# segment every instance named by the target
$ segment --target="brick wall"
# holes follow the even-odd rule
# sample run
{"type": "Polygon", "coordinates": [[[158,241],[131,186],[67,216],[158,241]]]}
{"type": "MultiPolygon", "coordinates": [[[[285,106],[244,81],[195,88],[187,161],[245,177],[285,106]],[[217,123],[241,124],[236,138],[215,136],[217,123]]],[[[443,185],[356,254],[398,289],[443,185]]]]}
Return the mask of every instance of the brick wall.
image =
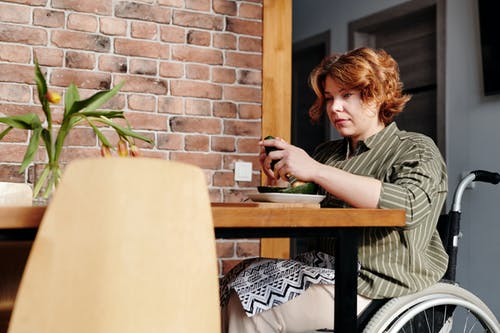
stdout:
{"type": "MultiPolygon", "coordinates": [[[[212,202],[233,202],[242,200],[244,192],[259,184],[260,176],[257,159],[257,142],[261,136],[262,6],[262,0],[154,0],[132,1],[102,0],[9,0],[0,2],[0,114],[11,115],[35,112],[42,116],[34,81],[34,57],[38,59],[50,87],[62,93],[70,83],[75,82],[84,98],[100,89],[108,89],[122,80],[127,80],[119,95],[106,104],[106,108],[123,109],[133,128],[154,140],[154,147],[139,143],[144,156],[181,161],[201,166],[205,172],[212,202]],[[234,161],[252,161],[254,169],[252,182],[233,182],[234,161]]],[[[33,165],[24,175],[18,172],[29,137],[26,131],[12,130],[0,143],[0,181],[33,182],[33,165]]],[[[80,126],[68,137],[62,157],[62,164],[74,159],[100,155],[98,141],[90,128],[80,126]]],[[[258,255],[259,240],[219,240],[217,245],[222,273],[226,271],[243,257],[258,255]]],[[[36,156],[36,162],[43,162],[43,155],[36,156]]],[[[113,142],[111,130],[109,136],[113,142]]]]}

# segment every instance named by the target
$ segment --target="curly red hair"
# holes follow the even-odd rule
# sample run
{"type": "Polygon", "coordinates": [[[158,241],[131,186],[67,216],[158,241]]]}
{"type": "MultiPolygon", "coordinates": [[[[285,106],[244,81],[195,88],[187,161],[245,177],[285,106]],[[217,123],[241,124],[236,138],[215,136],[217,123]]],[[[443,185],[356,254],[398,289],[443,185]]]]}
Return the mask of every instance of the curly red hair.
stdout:
{"type": "Polygon", "coordinates": [[[403,85],[399,76],[399,68],[397,63],[385,50],[362,47],[343,54],[335,54],[327,57],[310,73],[309,82],[317,98],[309,111],[310,118],[314,122],[318,122],[325,109],[324,87],[326,78],[330,77],[347,89],[354,89],[360,91],[361,98],[364,103],[376,102],[379,107],[379,118],[385,125],[389,124],[398,113],[402,112],[405,105],[411,97],[402,92],[403,85]]]}

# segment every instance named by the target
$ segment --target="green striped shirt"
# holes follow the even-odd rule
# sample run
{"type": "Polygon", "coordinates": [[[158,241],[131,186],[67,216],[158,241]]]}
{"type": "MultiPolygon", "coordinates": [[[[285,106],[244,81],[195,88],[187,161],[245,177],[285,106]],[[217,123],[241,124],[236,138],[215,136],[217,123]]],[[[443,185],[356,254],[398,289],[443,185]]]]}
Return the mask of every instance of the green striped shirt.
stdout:
{"type": "MultiPolygon", "coordinates": [[[[393,122],[382,131],[359,143],[357,151],[349,157],[349,147],[347,139],[326,142],[318,147],[314,157],[322,163],[336,167],[354,174],[376,178],[383,182],[378,207],[385,209],[406,209],[406,226],[402,228],[365,228],[359,244],[359,261],[361,265],[358,283],[358,294],[371,298],[395,297],[421,290],[437,282],[445,273],[448,260],[436,228],[437,221],[447,194],[447,174],[445,164],[438,149],[431,139],[423,135],[399,130],[393,122]]],[[[328,193],[321,206],[327,207],[349,207],[328,193]]],[[[332,252],[332,241],[322,240],[320,244],[320,250],[332,252]]]]}

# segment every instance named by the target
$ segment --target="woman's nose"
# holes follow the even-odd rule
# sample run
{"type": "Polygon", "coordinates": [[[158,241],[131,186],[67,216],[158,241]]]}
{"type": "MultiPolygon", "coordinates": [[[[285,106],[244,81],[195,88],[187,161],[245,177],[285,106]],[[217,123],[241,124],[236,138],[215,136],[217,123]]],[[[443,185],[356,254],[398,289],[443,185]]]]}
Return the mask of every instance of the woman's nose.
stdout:
{"type": "Polygon", "coordinates": [[[330,109],[332,110],[330,111],[337,113],[342,111],[343,110],[342,105],[340,101],[335,100],[331,105],[330,109]]]}

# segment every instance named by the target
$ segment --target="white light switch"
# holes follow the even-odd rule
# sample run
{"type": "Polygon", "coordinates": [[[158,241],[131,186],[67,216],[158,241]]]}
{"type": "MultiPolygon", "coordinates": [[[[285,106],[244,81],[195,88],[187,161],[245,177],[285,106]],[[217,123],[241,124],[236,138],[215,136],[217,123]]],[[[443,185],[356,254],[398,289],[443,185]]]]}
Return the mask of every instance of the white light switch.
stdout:
{"type": "Polygon", "coordinates": [[[235,162],[235,166],[234,179],[236,181],[251,181],[252,179],[252,163],[248,162],[243,162],[239,161],[241,162],[235,162]]]}

